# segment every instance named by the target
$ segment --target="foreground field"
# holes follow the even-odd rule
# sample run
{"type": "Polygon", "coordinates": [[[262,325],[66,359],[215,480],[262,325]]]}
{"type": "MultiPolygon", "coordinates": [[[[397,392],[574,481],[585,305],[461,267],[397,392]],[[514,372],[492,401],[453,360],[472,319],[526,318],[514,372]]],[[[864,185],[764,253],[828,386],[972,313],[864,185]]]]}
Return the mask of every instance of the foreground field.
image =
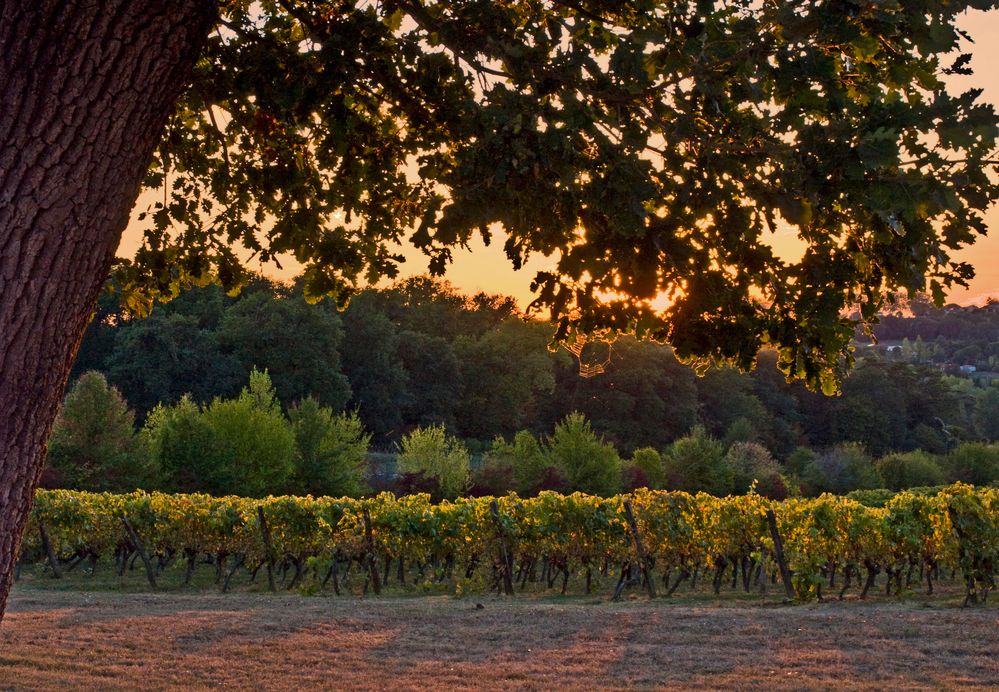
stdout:
{"type": "Polygon", "coordinates": [[[352,599],[260,594],[168,594],[54,591],[19,586],[13,592],[8,615],[0,629],[0,688],[166,688],[223,686],[290,689],[307,685],[328,688],[553,687],[816,688],[820,687],[993,688],[999,685],[999,662],[996,657],[999,610],[993,606],[965,609],[913,601],[868,604],[857,602],[787,606],[761,606],[729,601],[630,601],[615,603],[593,599],[526,600],[462,599],[447,597],[352,599]]]}

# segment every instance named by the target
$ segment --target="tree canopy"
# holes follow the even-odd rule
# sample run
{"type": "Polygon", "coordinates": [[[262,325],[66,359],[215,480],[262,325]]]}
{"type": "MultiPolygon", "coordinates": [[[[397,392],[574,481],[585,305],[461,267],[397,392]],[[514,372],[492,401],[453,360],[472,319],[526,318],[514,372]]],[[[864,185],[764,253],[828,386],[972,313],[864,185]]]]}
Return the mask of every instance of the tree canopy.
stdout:
{"type": "Polygon", "coordinates": [[[54,425],[49,443],[48,456],[51,473],[48,482],[58,486],[94,490],[131,491],[158,482],[156,470],[134,428],[134,415],[115,388],[110,387],[101,373],[89,372],[79,378],[68,395],[54,425]]]}
{"type": "Polygon", "coordinates": [[[970,8],[993,9],[995,1],[744,0],[513,2],[229,0],[196,66],[194,80],[171,117],[144,184],[164,191],[145,216],[146,240],[133,261],[119,267],[122,284],[135,296],[173,295],[183,284],[217,277],[230,289],[247,280],[236,246],[267,260],[289,254],[305,265],[305,291],[347,299],[359,283],[398,273],[397,243],[406,237],[429,256],[433,273],[445,271],[454,248],[503,229],[505,252],[517,268],[535,254],[558,257],[555,268],[535,275],[533,309],[551,312],[559,339],[580,332],[628,331],[670,342],[683,360],[726,359],[748,367],[765,343],[777,347],[781,371],[831,391],[851,358],[848,345],[856,324],[843,310],[859,305],[858,321],[871,320],[890,292],[928,290],[941,301],[945,287],[966,282],[973,270],[951,253],[987,230],[982,215],[999,190],[989,177],[997,136],[995,109],[979,100],[980,90],[949,95],[942,80],[946,74],[968,73],[967,35],[955,27],[956,16],[970,8]],[[790,226],[806,246],[800,259],[779,258],[767,241],[776,229],[790,226]]]}

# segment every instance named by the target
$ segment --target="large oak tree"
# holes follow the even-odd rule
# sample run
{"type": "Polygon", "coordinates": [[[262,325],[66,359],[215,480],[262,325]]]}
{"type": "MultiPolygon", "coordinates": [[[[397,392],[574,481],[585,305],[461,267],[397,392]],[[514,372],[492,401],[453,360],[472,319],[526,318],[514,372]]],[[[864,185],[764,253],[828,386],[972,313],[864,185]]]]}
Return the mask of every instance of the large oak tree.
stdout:
{"type": "Polygon", "coordinates": [[[73,357],[141,187],[158,189],[144,245],[132,262],[117,267],[118,280],[137,305],[213,278],[234,289],[247,279],[237,247],[266,260],[287,253],[305,265],[308,292],[348,298],[356,283],[397,272],[395,242],[408,236],[442,272],[454,247],[503,228],[506,253],[517,267],[535,253],[557,255],[557,267],[535,276],[536,308],[551,311],[559,338],[605,330],[629,331],[669,342],[683,359],[730,360],[749,367],[763,343],[777,346],[783,372],[831,390],[850,359],[848,345],[855,326],[843,309],[857,304],[868,321],[891,291],[929,289],[937,295],[972,272],[950,254],[986,230],[981,213],[998,195],[989,174],[997,133],[995,112],[972,92],[951,96],[942,83],[944,73],[968,71],[955,16],[969,8],[994,9],[993,0],[507,0],[275,1],[40,0],[0,3],[0,486],[0,614],[51,424],[73,357]],[[795,229],[806,250],[796,262],[778,258],[765,240],[782,223],[795,229]]]}

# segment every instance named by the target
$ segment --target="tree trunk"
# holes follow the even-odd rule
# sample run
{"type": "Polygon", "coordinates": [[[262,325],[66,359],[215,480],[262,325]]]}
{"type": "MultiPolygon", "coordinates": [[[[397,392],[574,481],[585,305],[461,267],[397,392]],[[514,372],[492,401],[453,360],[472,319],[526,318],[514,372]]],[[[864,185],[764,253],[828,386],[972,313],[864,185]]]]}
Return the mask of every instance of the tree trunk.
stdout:
{"type": "Polygon", "coordinates": [[[164,124],[188,79],[203,42],[217,15],[213,0],[34,0],[0,3],[0,317],[0,615],[2,619],[22,533],[44,457],[45,446],[73,360],[164,124]]]}

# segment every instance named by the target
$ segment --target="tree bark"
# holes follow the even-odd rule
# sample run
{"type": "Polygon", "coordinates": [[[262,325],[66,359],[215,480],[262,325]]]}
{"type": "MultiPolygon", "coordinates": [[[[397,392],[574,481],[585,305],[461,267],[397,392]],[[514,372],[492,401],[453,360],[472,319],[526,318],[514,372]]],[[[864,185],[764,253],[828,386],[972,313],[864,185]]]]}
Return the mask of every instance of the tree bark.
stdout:
{"type": "Polygon", "coordinates": [[[34,0],[0,3],[0,317],[0,615],[2,619],[23,529],[42,465],[47,437],[56,415],[72,363],[163,127],[187,81],[217,12],[214,0],[34,0]]]}

